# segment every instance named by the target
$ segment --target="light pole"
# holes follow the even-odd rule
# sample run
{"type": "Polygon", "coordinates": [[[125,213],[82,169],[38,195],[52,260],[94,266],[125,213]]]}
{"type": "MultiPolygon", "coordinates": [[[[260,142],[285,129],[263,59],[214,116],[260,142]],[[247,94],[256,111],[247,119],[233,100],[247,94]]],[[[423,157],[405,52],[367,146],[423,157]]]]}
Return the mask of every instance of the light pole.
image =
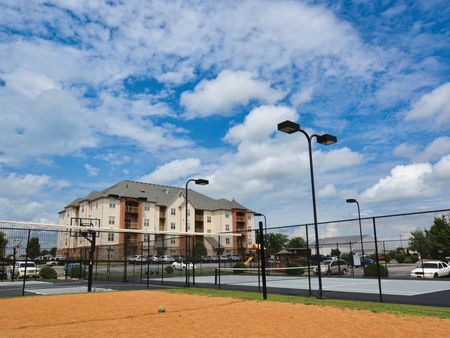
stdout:
{"type": "MultiPolygon", "coordinates": [[[[209,184],[209,181],[205,179],[190,179],[186,182],[185,189],[185,233],[186,231],[185,240],[185,251],[186,263],[185,270],[186,276],[185,287],[189,286],[189,272],[188,274],[189,266],[188,254],[189,252],[189,247],[188,234],[187,236],[188,230],[188,186],[189,182],[195,182],[195,184],[200,185],[205,185],[209,184]]],[[[194,228],[194,232],[195,234],[195,230],[194,228]]]]}
{"type": "Polygon", "coordinates": [[[264,231],[266,239],[267,241],[267,220],[265,215],[261,213],[254,213],[254,216],[257,217],[263,217],[264,219],[264,231]]]}
{"type": "Polygon", "coordinates": [[[316,200],[315,196],[314,173],[313,169],[312,148],[312,138],[316,138],[319,144],[329,145],[333,144],[337,142],[337,138],[335,136],[328,134],[318,135],[314,134],[310,136],[307,132],[300,128],[300,124],[287,120],[278,124],[278,130],[286,133],[291,134],[297,132],[301,132],[306,136],[308,143],[310,169],[311,185],[312,195],[313,211],[315,232],[316,242],[316,250],[318,269],[319,298],[323,297],[322,296],[322,281],[320,265],[319,240],[317,217],[316,200]]]}
{"type": "Polygon", "coordinates": [[[362,229],[361,221],[360,206],[357,200],[355,199],[348,199],[347,198],[346,203],[355,203],[357,204],[358,212],[359,228],[360,234],[361,248],[362,260],[362,264],[364,272],[365,274],[365,254],[363,246],[363,242],[362,229]]]}

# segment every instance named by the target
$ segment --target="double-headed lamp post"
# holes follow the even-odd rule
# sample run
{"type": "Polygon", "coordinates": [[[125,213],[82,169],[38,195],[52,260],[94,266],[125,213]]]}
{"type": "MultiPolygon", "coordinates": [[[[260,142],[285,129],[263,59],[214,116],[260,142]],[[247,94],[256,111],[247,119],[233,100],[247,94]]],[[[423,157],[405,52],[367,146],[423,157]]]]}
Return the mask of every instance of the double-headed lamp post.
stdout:
{"type": "Polygon", "coordinates": [[[348,199],[347,198],[346,203],[355,203],[357,204],[358,214],[359,226],[360,236],[361,246],[362,260],[362,264],[364,272],[365,272],[365,254],[363,246],[363,242],[362,229],[361,220],[360,207],[358,201],[355,199],[348,199]]]}
{"type": "Polygon", "coordinates": [[[317,139],[317,143],[327,145],[333,144],[337,142],[337,137],[329,134],[318,135],[314,134],[310,136],[305,130],[301,129],[299,124],[288,120],[287,120],[278,124],[278,130],[286,133],[291,134],[297,132],[301,132],[306,136],[308,143],[309,154],[310,170],[311,186],[312,194],[313,212],[314,220],[314,226],[316,241],[316,252],[318,267],[317,272],[318,270],[319,297],[322,298],[322,280],[320,264],[319,241],[317,213],[315,193],[314,175],[312,153],[312,140],[314,137],[317,139]]]}
{"type": "MultiPolygon", "coordinates": [[[[189,252],[189,241],[187,233],[188,233],[188,185],[191,181],[198,185],[208,185],[209,181],[205,179],[190,179],[186,182],[185,189],[185,233],[186,231],[185,240],[185,248],[186,266],[185,270],[186,276],[185,287],[189,286],[189,272],[188,274],[189,266],[188,254],[189,252]]],[[[195,232],[195,227],[194,229],[194,234],[195,232]]]]}

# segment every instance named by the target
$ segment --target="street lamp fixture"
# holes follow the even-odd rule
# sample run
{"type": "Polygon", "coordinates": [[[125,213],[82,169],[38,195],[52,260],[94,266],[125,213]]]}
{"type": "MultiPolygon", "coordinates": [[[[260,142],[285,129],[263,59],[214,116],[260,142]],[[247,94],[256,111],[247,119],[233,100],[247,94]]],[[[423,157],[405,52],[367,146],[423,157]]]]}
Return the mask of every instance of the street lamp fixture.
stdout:
{"type": "Polygon", "coordinates": [[[363,246],[362,228],[361,224],[361,220],[360,207],[358,201],[355,199],[346,199],[346,203],[355,203],[357,204],[358,212],[359,227],[360,233],[361,251],[362,257],[362,264],[364,272],[365,274],[365,254],[363,246]]]}
{"type": "Polygon", "coordinates": [[[314,226],[316,241],[316,251],[318,267],[317,272],[318,270],[319,297],[322,298],[322,279],[320,265],[320,254],[318,228],[317,213],[315,192],[314,175],[312,153],[312,138],[316,138],[318,143],[322,144],[327,145],[333,144],[337,142],[337,138],[334,136],[329,134],[319,135],[314,134],[310,136],[305,130],[301,129],[299,124],[288,120],[278,124],[278,130],[286,133],[291,134],[296,132],[300,132],[304,134],[307,139],[308,143],[310,170],[311,183],[312,199],[313,206],[314,226]]]}
{"type": "Polygon", "coordinates": [[[189,242],[187,233],[188,231],[188,183],[193,182],[197,185],[208,185],[209,181],[205,179],[190,179],[186,182],[185,189],[185,233],[186,231],[185,240],[185,251],[186,267],[185,271],[186,275],[185,286],[189,286],[189,268],[188,270],[189,264],[188,256],[189,250],[189,242]]]}

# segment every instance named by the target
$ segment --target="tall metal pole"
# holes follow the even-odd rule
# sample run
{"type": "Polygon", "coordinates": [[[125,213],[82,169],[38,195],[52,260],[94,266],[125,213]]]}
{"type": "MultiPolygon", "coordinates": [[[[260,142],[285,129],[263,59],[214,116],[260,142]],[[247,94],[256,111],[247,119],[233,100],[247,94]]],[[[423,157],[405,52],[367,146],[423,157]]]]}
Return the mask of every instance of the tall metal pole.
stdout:
{"type": "Polygon", "coordinates": [[[376,224],[375,217],[373,217],[373,226],[375,245],[375,253],[377,258],[376,260],[377,272],[379,291],[379,298],[380,302],[383,302],[382,292],[381,277],[380,267],[379,260],[379,256],[377,240],[376,224]]]}
{"type": "MultiPolygon", "coordinates": [[[[22,296],[26,295],[25,294],[25,288],[27,273],[28,258],[30,250],[29,251],[29,246],[31,233],[31,229],[28,230],[27,241],[26,253],[25,262],[25,267],[23,279],[22,292],[22,296]]],[[[20,268],[19,270],[19,277],[20,275],[20,268]]]]}
{"type": "Polygon", "coordinates": [[[362,265],[363,265],[364,276],[365,274],[365,254],[363,246],[362,226],[361,221],[360,206],[357,200],[355,200],[356,204],[357,204],[358,212],[359,227],[360,233],[361,249],[363,261],[362,265]]]}
{"type": "Polygon", "coordinates": [[[264,235],[262,222],[259,222],[260,238],[259,242],[260,246],[260,250],[259,250],[261,262],[262,272],[262,279],[263,295],[263,299],[266,300],[267,298],[266,274],[266,265],[265,250],[264,235]]]}
{"type": "Polygon", "coordinates": [[[306,137],[308,141],[309,158],[310,166],[310,173],[312,193],[313,212],[314,220],[314,227],[316,242],[316,252],[318,268],[317,271],[318,271],[319,297],[320,299],[322,296],[322,276],[320,266],[320,252],[319,241],[318,224],[317,215],[316,198],[315,193],[314,174],[312,154],[312,146],[311,141],[313,137],[318,135],[313,135],[310,137],[303,129],[298,130],[303,133],[306,137]]]}

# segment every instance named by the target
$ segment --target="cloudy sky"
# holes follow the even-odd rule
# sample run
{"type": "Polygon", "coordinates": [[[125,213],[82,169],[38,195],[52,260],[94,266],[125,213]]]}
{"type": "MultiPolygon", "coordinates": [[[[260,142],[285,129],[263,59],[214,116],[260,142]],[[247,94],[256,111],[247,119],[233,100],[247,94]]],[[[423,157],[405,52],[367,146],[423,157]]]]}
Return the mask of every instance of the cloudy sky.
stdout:
{"type": "Polygon", "coordinates": [[[234,198],[249,208],[267,214],[271,226],[303,223],[312,221],[310,180],[306,138],[300,133],[289,135],[276,132],[277,123],[289,119],[297,122],[310,133],[337,135],[338,143],[329,147],[313,143],[319,221],[355,217],[355,206],[345,204],[345,198],[358,198],[364,216],[448,208],[450,185],[450,7],[447,0],[411,1],[138,1],[0,0],[0,178],[0,219],[55,222],[58,211],[75,198],[126,179],[181,186],[190,178],[209,178],[210,185],[197,190],[215,197],[234,198]]]}

